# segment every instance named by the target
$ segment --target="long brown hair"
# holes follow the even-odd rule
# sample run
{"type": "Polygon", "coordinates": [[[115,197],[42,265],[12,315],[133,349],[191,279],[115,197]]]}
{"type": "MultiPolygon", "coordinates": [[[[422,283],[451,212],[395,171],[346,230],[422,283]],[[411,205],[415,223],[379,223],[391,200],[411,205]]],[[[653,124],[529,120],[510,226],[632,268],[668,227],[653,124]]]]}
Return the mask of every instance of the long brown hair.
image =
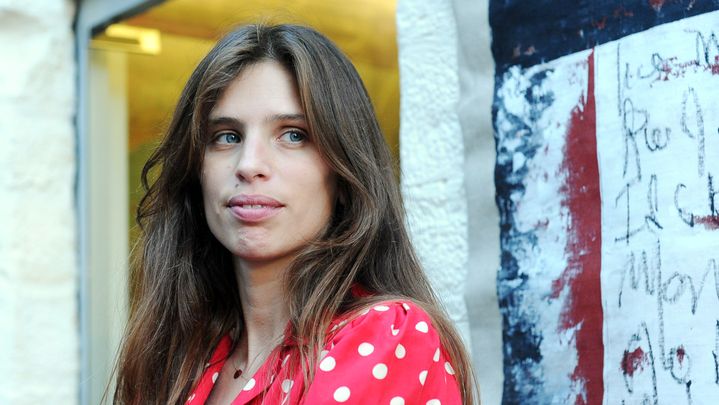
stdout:
{"type": "Polygon", "coordinates": [[[363,83],[349,60],[326,38],[310,28],[292,25],[247,25],[225,35],[199,64],[184,87],[165,137],[142,170],[142,183],[147,191],[138,208],[137,221],[144,233],[134,252],[131,270],[131,298],[130,317],[117,365],[116,404],[183,403],[202,372],[204,365],[222,336],[229,334],[236,339],[244,324],[230,253],[212,236],[204,218],[199,178],[207,135],[205,130],[209,113],[226,88],[246,66],[265,60],[278,61],[294,76],[312,139],[336,176],[338,196],[331,221],[324,234],[300,253],[285,276],[292,329],[299,344],[305,377],[311,382],[319,351],[324,345],[326,327],[334,317],[380,300],[399,297],[414,301],[429,313],[454,366],[465,405],[474,403],[474,378],[467,354],[458,335],[441,309],[414,252],[404,223],[404,211],[392,161],[363,83]],[[369,298],[357,298],[349,291],[356,283],[372,294],[369,298]]]}

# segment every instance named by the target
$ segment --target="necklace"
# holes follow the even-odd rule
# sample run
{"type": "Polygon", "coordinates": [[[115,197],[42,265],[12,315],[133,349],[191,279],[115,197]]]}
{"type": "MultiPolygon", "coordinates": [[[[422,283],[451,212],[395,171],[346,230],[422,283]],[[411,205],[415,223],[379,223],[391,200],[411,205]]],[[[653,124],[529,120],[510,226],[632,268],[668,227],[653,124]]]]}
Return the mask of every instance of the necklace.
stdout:
{"type": "MultiPolygon", "coordinates": [[[[258,352],[254,357],[251,362],[247,364],[246,370],[251,370],[255,363],[260,357],[261,355],[265,353],[268,349],[276,347],[278,345],[277,340],[284,335],[284,333],[279,335],[275,338],[271,340],[269,344],[264,346],[261,351],[258,352]]],[[[233,361],[233,368],[235,368],[235,371],[233,375],[233,379],[239,379],[243,374],[243,369],[239,366],[233,361]]]]}

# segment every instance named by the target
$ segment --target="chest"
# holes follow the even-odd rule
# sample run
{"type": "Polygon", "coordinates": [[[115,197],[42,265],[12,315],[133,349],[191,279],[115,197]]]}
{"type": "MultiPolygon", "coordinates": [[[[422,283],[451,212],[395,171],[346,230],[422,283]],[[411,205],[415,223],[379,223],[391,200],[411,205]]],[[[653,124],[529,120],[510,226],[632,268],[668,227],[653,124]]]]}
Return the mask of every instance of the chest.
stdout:
{"type": "Polygon", "coordinates": [[[196,389],[188,399],[187,405],[205,404],[210,405],[241,405],[280,404],[286,405],[302,403],[304,379],[297,359],[299,355],[294,348],[289,348],[279,353],[272,354],[259,369],[251,376],[242,376],[237,379],[233,378],[235,371],[229,362],[223,361],[209,365],[196,389]]]}

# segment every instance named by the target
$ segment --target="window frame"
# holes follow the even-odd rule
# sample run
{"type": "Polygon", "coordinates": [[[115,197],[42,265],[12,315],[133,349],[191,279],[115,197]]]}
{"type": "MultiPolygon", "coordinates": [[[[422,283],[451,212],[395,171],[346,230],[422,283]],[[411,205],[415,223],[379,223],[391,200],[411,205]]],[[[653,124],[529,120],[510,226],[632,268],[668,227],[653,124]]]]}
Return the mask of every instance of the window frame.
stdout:
{"type": "Polygon", "coordinates": [[[80,373],[79,404],[112,403],[113,384],[109,383],[115,359],[127,318],[128,201],[127,182],[127,123],[116,128],[111,120],[119,124],[128,117],[122,113],[108,113],[109,106],[122,106],[128,95],[116,91],[117,86],[126,84],[126,73],[122,71],[124,57],[120,54],[104,54],[90,49],[91,39],[111,24],[125,19],[164,2],[164,0],[78,0],[76,18],[74,23],[77,70],[76,95],[76,132],[77,152],[76,205],[78,220],[78,304],[80,373]],[[98,132],[98,120],[110,119],[105,124],[113,130],[98,132]],[[102,400],[107,389],[107,397],[102,400]]]}

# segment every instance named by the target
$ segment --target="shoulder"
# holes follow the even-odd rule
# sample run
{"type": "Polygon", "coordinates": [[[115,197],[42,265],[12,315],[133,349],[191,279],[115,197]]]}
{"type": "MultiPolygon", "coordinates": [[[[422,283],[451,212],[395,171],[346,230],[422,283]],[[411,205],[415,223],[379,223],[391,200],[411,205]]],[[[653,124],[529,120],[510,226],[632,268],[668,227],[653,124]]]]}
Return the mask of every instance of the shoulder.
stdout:
{"type": "Polygon", "coordinates": [[[437,331],[432,324],[430,316],[418,305],[408,300],[390,300],[376,303],[335,323],[326,346],[320,355],[320,361],[309,391],[312,399],[321,403],[324,398],[345,399],[347,403],[364,403],[371,398],[378,403],[424,403],[432,399],[442,399],[441,404],[460,404],[458,385],[437,331]]]}
{"type": "Polygon", "coordinates": [[[446,357],[438,332],[435,328],[428,313],[417,304],[409,300],[390,300],[376,303],[338,323],[325,349],[334,353],[338,356],[371,361],[381,361],[388,364],[400,362],[404,370],[410,365],[419,371],[446,357]]]}
{"type": "Polygon", "coordinates": [[[377,337],[389,337],[400,339],[412,335],[415,339],[428,340],[438,339],[438,335],[427,312],[418,305],[410,300],[397,299],[378,302],[347,316],[342,317],[335,321],[331,327],[330,332],[333,340],[343,339],[356,334],[369,333],[377,337]]]}

